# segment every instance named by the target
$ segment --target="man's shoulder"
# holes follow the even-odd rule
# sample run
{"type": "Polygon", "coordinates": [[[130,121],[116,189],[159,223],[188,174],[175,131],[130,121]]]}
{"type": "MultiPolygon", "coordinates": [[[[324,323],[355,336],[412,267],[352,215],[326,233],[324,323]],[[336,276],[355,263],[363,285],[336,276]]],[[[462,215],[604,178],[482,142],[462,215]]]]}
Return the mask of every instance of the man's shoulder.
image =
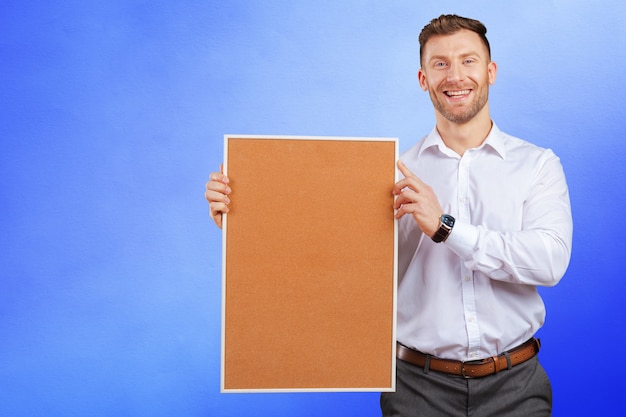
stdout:
{"type": "Polygon", "coordinates": [[[416,142],[410,146],[405,150],[401,153],[401,157],[416,157],[420,154],[424,147],[429,145],[425,145],[429,135],[424,135],[416,142]]]}
{"type": "Polygon", "coordinates": [[[402,155],[406,156],[410,155],[416,157],[420,154],[427,148],[438,145],[442,140],[435,126],[430,132],[424,135],[412,145],[402,152],[402,155]]]}
{"type": "Polygon", "coordinates": [[[510,134],[499,130],[498,135],[506,151],[507,155],[513,156],[518,155],[521,157],[527,158],[556,157],[554,153],[550,148],[544,147],[525,139],[510,134]]]}

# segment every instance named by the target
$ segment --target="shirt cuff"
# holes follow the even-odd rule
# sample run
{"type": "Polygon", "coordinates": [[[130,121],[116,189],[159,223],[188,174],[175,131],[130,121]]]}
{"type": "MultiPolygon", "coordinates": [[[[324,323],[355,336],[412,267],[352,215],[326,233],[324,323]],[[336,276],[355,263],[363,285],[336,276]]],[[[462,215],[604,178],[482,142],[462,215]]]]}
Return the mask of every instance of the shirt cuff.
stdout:
{"type": "Polygon", "coordinates": [[[473,254],[477,245],[479,233],[477,227],[470,224],[464,223],[456,222],[450,234],[445,242],[446,246],[450,247],[455,253],[465,259],[470,258],[473,254]]]}

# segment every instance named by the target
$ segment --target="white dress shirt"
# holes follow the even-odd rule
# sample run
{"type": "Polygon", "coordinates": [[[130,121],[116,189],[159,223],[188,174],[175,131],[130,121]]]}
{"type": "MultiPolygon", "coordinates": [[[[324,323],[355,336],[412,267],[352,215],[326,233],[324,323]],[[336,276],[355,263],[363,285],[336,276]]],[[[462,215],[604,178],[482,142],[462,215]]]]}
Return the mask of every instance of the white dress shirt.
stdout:
{"type": "Polygon", "coordinates": [[[411,215],[406,215],[399,220],[399,262],[397,335],[399,343],[439,357],[464,361],[481,359],[499,354],[521,344],[533,336],[544,323],[545,307],[536,287],[556,285],[566,271],[570,258],[573,225],[567,184],[560,161],[553,152],[501,132],[495,124],[481,147],[468,150],[461,156],[446,147],[436,129],[403,154],[401,159],[412,172],[433,188],[444,211],[456,218],[456,223],[446,242],[437,244],[422,234],[411,215]]]}

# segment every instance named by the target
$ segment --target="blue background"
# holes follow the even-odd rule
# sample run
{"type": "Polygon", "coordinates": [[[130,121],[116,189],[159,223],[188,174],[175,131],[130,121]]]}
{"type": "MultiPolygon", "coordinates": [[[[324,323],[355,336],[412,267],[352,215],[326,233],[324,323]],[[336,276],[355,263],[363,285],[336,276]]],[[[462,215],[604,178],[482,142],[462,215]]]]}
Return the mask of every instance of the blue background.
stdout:
{"type": "Polygon", "coordinates": [[[502,130],[554,150],[561,158],[569,181],[575,227],[573,256],[567,275],[556,288],[541,289],[548,307],[541,358],[553,381],[555,416],[622,415],[625,371],[624,241],[624,131],[626,4],[622,1],[543,0],[485,1],[316,0],[292,1],[0,0],[0,208],[0,416],[377,416],[378,393],[272,394],[220,394],[221,233],[210,221],[202,190],[210,172],[220,167],[224,133],[308,135],[395,136],[405,150],[433,127],[434,117],[429,98],[418,87],[418,33],[430,19],[448,11],[477,18],[486,24],[499,74],[490,96],[493,117],[502,130]]]}

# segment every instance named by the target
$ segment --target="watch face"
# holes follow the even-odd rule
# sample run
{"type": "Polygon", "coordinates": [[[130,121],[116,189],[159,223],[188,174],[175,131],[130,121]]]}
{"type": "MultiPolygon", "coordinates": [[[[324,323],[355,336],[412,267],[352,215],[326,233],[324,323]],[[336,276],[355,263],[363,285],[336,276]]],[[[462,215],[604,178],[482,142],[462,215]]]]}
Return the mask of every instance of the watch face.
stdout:
{"type": "Polygon", "coordinates": [[[445,214],[441,216],[441,222],[447,226],[451,228],[454,226],[455,222],[455,218],[449,215],[445,214]]]}

